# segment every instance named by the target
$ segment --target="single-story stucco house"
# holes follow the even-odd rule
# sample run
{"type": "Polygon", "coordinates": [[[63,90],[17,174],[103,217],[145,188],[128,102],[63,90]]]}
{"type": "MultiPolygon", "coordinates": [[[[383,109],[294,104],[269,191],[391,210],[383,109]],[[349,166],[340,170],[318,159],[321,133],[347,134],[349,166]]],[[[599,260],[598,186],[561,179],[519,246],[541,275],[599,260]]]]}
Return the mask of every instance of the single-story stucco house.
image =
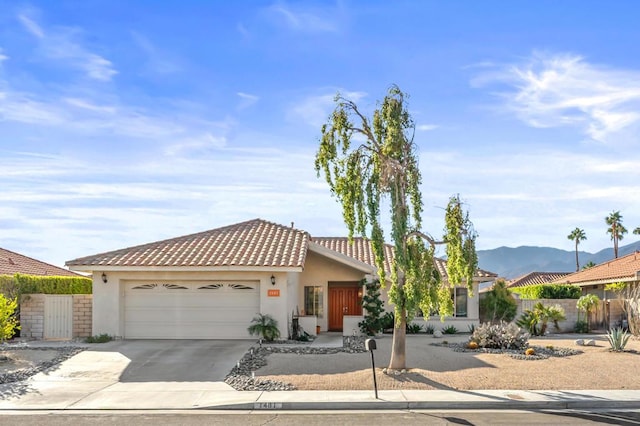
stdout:
{"type": "MultiPolygon", "coordinates": [[[[362,318],[362,278],[372,279],[377,274],[369,240],[355,237],[351,245],[347,238],[313,238],[305,231],[259,219],[255,219],[203,232],[80,258],[65,262],[70,269],[93,274],[93,335],[106,334],[123,338],[160,338],[183,339],[248,338],[247,328],[256,313],[268,314],[277,319],[282,336],[287,336],[289,323],[295,314],[306,332],[314,334],[318,331],[341,331],[345,334],[359,333],[357,324],[362,318]]],[[[493,280],[497,275],[478,269],[472,297],[463,286],[452,292],[456,307],[456,317],[446,319],[462,331],[470,324],[478,324],[478,282],[493,280]]],[[[439,259],[437,263],[441,275],[446,279],[445,261],[439,259]]],[[[387,259],[393,255],[392,247],[387,245],[387,259]]]]}
{"type": "Polygon", "coordinates": [[[618,283],[625,283],[636,286],[640,285],[640,252],[637,251],[629,254],[565,276],[553,281],[554,284],[568,284],[580,286],[583,294],[596,294],[602,302],[595,314],[594,322],[607,329],[621,324],[626,316],[616,293],[605,289],[607,284],[618,283]]]}

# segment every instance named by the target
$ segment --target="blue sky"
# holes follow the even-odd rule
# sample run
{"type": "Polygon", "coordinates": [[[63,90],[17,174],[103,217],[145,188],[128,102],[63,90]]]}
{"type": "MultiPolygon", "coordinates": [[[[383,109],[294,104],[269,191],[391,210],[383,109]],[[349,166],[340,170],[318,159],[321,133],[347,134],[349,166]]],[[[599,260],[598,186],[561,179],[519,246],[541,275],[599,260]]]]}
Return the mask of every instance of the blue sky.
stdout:
{"type": "Polygon", "coordinates": [[[638,240],[630,231],[640,225],[640,58],[636,53],[640,38],[640,4],[634,1],[392,1],[248,1],[244,2],[76,0],[30,2],[0,1],[0,246],[59,265],[73,258],[210,229],[258,217],[307,230],[314,236],[345,235],[340,208],[312,167],[322,126],[332,109],[332,97],[339,91],[370,113],[393,82],[409,94],[423,174],[424,231],[441,235],[443,209],[450,195],[459,193],[467,205],[479,235],[478,249],[535,244],[573,250],[566,237],[575,226],[585,229],[588,239],[579,247],[590,252],[611,246],[603,217],[619,209],[630,232],[621,244],[638,240]]]}

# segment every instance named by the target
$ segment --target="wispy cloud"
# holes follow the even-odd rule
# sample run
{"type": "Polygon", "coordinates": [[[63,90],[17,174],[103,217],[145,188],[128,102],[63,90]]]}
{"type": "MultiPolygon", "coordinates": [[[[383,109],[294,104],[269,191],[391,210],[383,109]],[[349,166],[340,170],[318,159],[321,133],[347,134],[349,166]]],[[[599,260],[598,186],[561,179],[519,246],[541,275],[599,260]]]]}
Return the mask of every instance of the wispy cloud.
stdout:
{"type": "Polygon", "coordinates": [[[260,98],[258,96],[242,92],[238,92],[237,95],[241,100],[238,106],[238,109],[244,109],[249,107],[253,105],[258,102],[260,98]]]}
{"type": "Polygon", "coordinates": [[[305,123],[316,128],[326,122],[331,112],[335,106],[335,97],[338,92],[345,98],[356,102],[367,95],[363,92],[351,92],[339,90],[335,90],[330,93],[308,96],[298,102],[290,108],[288,115],[292,118],[300,119],[305,123]]]}
{"type": "Polygon", "coordinates": [[[533,127],[549,127],[574,126],[579,128],[592,139],[599,141],[606,142],[612,139],[612,135],[640,124],[640,70],[630,70],[616,69],[589,63],[583,57],[572,54],[553,54],[538,52],[522,63],[506,65],[479,75],[472,80],[472,85],[480,87],[495,83],[507,84],[508,89],[499,91],[510,111],[514,112],[521,120],[533,127]]]}
{"type": "Polygon", "coordinates": [[[1,47],[0,50],[0,66],[2,62],[9,59],[9,58],[10,57],[3,53],[3,49],[1,47]]]}
{"type": "Polygon", "coordinates": [[[55,60],[64,65],[69,65],[84,72],[89,78],[100,81],[110,81],[118,72],[114,67],[112,62],[99,55],[88,50],[83,46],[80,40],[81,31],[77,29],[64,27],[54,27],[45,29],[32,18],[25,13],[18,14],[18,19],[26,30],[38,40],[42,53],[46,59],[50,59],[55,60]]]}
{"type": "Polygon", "coordinates": [[[434,124],[423,124],[421,125],[417,125],[416,128],[417,130],[422,131],[430,131],[439,128],[439,126],[434,124]]]}
{"type": "Polygon", "coordinates": [[[134,42],[142,51],[146,55],[147,69],[151,72],[163,74],[172,74],[182,70],[178,60],[173,57],[159,48],[147,37],[136,31],[131,31],[131,35],[134,42]]]}
{"type": "Polygon", "coordinates": [[[339,32],[339,13],[335,8],[325,9],[314,9],[307,7],[303,2],[296,5],[290,5],[283,2],[277,2],[268,8],[270,14],[278,24],[282,24],[291,30],[301,32],[314,33],[339,32]]]}

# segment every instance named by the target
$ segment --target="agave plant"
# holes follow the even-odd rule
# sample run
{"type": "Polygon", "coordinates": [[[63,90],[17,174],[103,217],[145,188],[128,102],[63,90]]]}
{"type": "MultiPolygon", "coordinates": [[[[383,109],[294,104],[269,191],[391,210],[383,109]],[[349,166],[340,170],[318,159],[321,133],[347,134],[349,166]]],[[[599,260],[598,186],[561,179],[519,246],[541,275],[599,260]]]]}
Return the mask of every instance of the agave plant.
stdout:
{"type": "Polygon", "coordinates": [[[250,325],[247,330],[251,335],[255,335],[262,336],[263,339],[267,341],[272,341],[280,337],[280,332],[278,328],[278,323],[274,318],[267,314],[257,314],[252,320],[250,325]]]}
{"type": "Polygon", "coordinates": [[[619,352],[623,351],[631,335],[621,328],[610,329],[607,333],[607,337],[612,351],[619,352]]]}

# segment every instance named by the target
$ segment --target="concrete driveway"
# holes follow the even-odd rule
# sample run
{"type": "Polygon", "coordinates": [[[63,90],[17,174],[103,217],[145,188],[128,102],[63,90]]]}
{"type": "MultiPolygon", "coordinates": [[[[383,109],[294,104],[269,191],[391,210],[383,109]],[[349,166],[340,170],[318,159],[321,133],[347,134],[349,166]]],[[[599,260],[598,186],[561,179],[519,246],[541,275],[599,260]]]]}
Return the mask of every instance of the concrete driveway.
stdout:
{"type": "Polygon", "coordinates": [[[222,380],[255,341],[251,340],[125,340],[92,345],[87,349],[47,371],[39,373],[25,381],[0,385],[0,409],[84,409],[89,408],[98,409],[118,407],[125,408],[193,408],[201,406],[200,401],[209,401],[214,394],[218,400],[221,394],[231,398],[238,393],[222,380]]]}
{"type": "Polygon", "coordinates": [[[119,377],[119,382],[151,382],[166,381],[185,382],[198,381],[203,382],[222,381],[231,369],[255,341],[251,340],[123,340],[106,343],[89,350],[98,354],[112,352],[121,354],[130,361],[119,377]]]}

